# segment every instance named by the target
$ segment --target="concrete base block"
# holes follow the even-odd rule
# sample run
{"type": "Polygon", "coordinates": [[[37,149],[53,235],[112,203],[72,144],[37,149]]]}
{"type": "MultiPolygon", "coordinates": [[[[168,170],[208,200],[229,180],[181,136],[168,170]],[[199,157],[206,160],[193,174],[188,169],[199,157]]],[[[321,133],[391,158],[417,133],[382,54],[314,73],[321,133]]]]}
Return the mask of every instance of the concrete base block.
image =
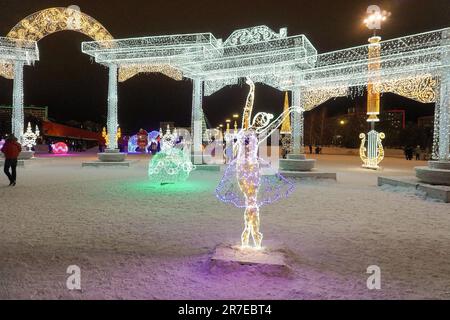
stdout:
{"type": "Polygon", "coordinates": [[[204,163],[203,159],[203,155],[191,155],[191,160],[194,165],[200,165],[204,163]]]}
{"type": "Polygon", "coordinates": [[[315,159],[307,159],[306,160],[305,155],[288,155],[288,159],[281,159],[279,160],[279,164],[280,170],[285,171],[310,171],[315,167],[316,161],[315,159]]]}
{"type": "Polygon", "coordinates": [[[282,175],[287,178],[304,179],[322,179],[337,180],[337,175],[338,174],[329,172],[309,171],[285,171],[281,170],[278,172],[282,175]]]}
{"type": "Polygon", "coordinates": [[[130,161],[110,162],[98,161],[84,162],[82,163],[82,167],[98,167],[96,168],[103,167],[129,167],[134,163],[138,162],[140,160],[132,160],[134,161],[130,161]]]}
{"type": "Polygon", "coordinates": [[[195,165],[195,170],[198,171],[217,171],[217,172],[221,170],[221,166],[220,165],[212,164],[203,164],[199,165],[195,165]]]}
{"type": "Polygon", "coordinates": [[[429,168],[436,169],[446,170],[450,170],[450,161],[429,161],[428,164],[429,164],[429,168]]]}
{"type": "Polygon", "coordinates": [[[408,177],[378,177],[378,186],[389,185],[389,186],[400,187],[407,189],[416,190],[421,193],[426,195],[426,197],[437,200],[447,203],[450,203],[450,186],[440,186],[424,183],[415,177],[410,176],[408,177]]]}
{"type": "Polygon", "coordinates": [[[127,154],[125,153],[120,153],[119,150],[111,150],[107,149],[104,153],[98,153],[98,157],[100,161],[105,162],[121,162],[125,161],[127,154]]]}
{"type": "Polygon", "coordinates": [[[34,151],[21,151],[18,157],[18,160],[28,160],[33,158],[34,156],[34,151]]]}
{"type": "Polygon", "coordinates": [[[416,172],[416,177],[421,181],[428,184],[435,185],[439,185],[450,186],[450,170],[432,168],[428,167],[417,167],[415,168],[416,172]]]}
{"type": "Polygon", "coordinates": [[[247,268],[257,269],[258,272],[274,275],[286,274],[290,269],[287,263],[286,250],[278,243],[263,240],[263,248],[259,249],[251,248],[243,248],[239,245],[225,244],[221,244],[215,248],[210,260],[212,271],[218,270],[232,272],[247,268]]]}
{"type": "Polygon", "coordinates": [[[307,159],[305,154],[288,154],[287,157],[287,159],[292,160],[305,160],[307,159]]]}

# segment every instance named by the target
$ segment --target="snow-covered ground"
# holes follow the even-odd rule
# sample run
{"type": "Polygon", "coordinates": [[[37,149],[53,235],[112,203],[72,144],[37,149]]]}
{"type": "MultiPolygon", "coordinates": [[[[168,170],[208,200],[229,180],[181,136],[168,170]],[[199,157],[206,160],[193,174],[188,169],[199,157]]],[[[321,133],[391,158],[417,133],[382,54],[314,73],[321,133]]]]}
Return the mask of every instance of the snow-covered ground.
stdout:
{"type": "Polygon", "coordinates": [[[291,272],[283,276],[268,275],[247,266],[236,270],[210,270],[209,255],[218,244],[233,238],[238,244],[243,225],[243,210],[219,202],[213,192],[222,175],[216,172],[193,172],[189,181],[183,184],[158,187],[149,186],[146,172],[148,160],[141,156],[131,156],[140,160],[130,168],[80,168],[85,157],[38,158],[19,169],[17,187],[7,187],[6,177],[0,177],[0,299],[22,298],[43,299],[65,298],[74,299],[300,299],[378,299],[431,298],[450,299],[450,205],[426,200],[412,193],[383,190],[376,186],[377,175],[413,175],[413,166],[426,163],[386,158],[381,172],[361,170],[358,157],[320,155],[318,159],[318,168],[338,172],[338,182],[322,181],[299,182],[291,197],[261,209],[263,239],[281,241],[289,257],[291,272]],[[381,268],[382,290],[368,291],[366,268],[375,264],[381,268]],[[81,291],[69,291],[66,287],[68,265],[78,265],[81,269],[81,291]]]}

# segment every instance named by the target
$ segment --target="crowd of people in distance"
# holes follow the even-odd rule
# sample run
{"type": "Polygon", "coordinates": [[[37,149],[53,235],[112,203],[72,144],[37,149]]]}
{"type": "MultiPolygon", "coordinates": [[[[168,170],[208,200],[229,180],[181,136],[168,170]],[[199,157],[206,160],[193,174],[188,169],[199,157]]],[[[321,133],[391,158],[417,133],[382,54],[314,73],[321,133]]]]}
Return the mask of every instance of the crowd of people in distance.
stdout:
{"type": "Polygon", "coordinates": [[[410,146],[406,146],[404,147],[404,151],[405,159],[409,161],[413,160],[414,156],[416,161],[422,160],[426,160],[426,159],[427,153],[423,151],[420,145],[415,146],[417,147],[410,146]]]}

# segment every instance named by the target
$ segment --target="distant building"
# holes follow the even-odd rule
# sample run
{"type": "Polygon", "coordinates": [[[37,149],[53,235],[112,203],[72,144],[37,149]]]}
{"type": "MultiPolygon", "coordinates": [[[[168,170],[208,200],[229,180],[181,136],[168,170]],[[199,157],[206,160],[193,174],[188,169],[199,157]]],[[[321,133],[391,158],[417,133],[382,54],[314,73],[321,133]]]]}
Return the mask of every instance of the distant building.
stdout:
{"type": "MultiPolygon", "coordinates": [[[[48,121],[48,106],[40,107],[32,106],[28,106],[24,108],[25,123],[30,122],[34,125],[38,124],[42,121],[48,121]]],[[[11,124],[12,110],[12,106],[0,106],[0,133],[5,134],[10,133],[12,125],[11,124]]]]}
{"type": "MultiPolygon", "coordinates": [[[[48,140],[54,141],[61,140],[68,142],[77,140],[78,141],[85,141],[89,146],[105,142],[100,132],[96,132],[73,127],[52,122],[48,120],[48,107],[42,107],[30,106],[28,107],[24,107],[25,125],[29,122],[31,123],[33,128],[37,125],[40,129],[42,139],[39,140],[42,142],[48,140]]],[[[0,106],[0,135],[8,134],[11,130],[11,126],[12,106],[0,106]]]]}
{"type": "Polygon", "coordinates": [[[419,117],[418,120],[418,127],[421,128],[434,128],[434,116],[425,116],[423,117],[419,117]]]}
{"type": "Polygon", "coordinates": [[[387,110],[381,116],[383,121],[387,121],[392,129],[405,129],[406,125],[406,111],[404,110],[387,110]]]}

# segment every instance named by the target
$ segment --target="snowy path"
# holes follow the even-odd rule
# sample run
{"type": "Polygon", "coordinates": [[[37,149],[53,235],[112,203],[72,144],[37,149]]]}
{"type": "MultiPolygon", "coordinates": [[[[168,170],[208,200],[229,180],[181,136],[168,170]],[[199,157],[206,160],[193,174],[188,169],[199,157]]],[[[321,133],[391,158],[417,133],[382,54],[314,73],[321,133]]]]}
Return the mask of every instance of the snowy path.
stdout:
{"type": "Polygon", "coordinates": [[[339,182],[301,182],[290,198],[261,209],[262,228],[265,238],[282,241],[288,250],[293,271],[287,277],[275,277],[261,274],[250,268],[237,272],[210,272],[207,263],[211,250],[225,240],[234,239],[238,242],[243,223],[243,210],[220,203],[213,192],[222,174],[207,172],[194,172],[188,182],[180,185],[155,188],[148,184],[146,174],[147,160],[143,159],[131,168],[81,168],[82,157],[36,159],[24,169],[19,169],[18,185],[14,188],[6,187],[6,179],[2,176],[0,182],[0,299],[33,298],[106,299],[110,298],[141,299],[227,299],[296,299],[431,298],[450,299],[450,205],[423,200],[417,195],[384,191],[376,186],[376,176],[381,175],[413,175],[413,166],[425,164],[397,159],[385,159],[383,172],[366,171],[359,168],[359,161],[356,157],[320,155],[319,167],[324,170],[337,170],[339,182]],[[366,267],[377,264],[382,269],[382,290],[376,292],[366,289],[366,267]],[[73,264],[80,265],[82,292],[71,292],[66,289],[66,268],[73,264]]]}

